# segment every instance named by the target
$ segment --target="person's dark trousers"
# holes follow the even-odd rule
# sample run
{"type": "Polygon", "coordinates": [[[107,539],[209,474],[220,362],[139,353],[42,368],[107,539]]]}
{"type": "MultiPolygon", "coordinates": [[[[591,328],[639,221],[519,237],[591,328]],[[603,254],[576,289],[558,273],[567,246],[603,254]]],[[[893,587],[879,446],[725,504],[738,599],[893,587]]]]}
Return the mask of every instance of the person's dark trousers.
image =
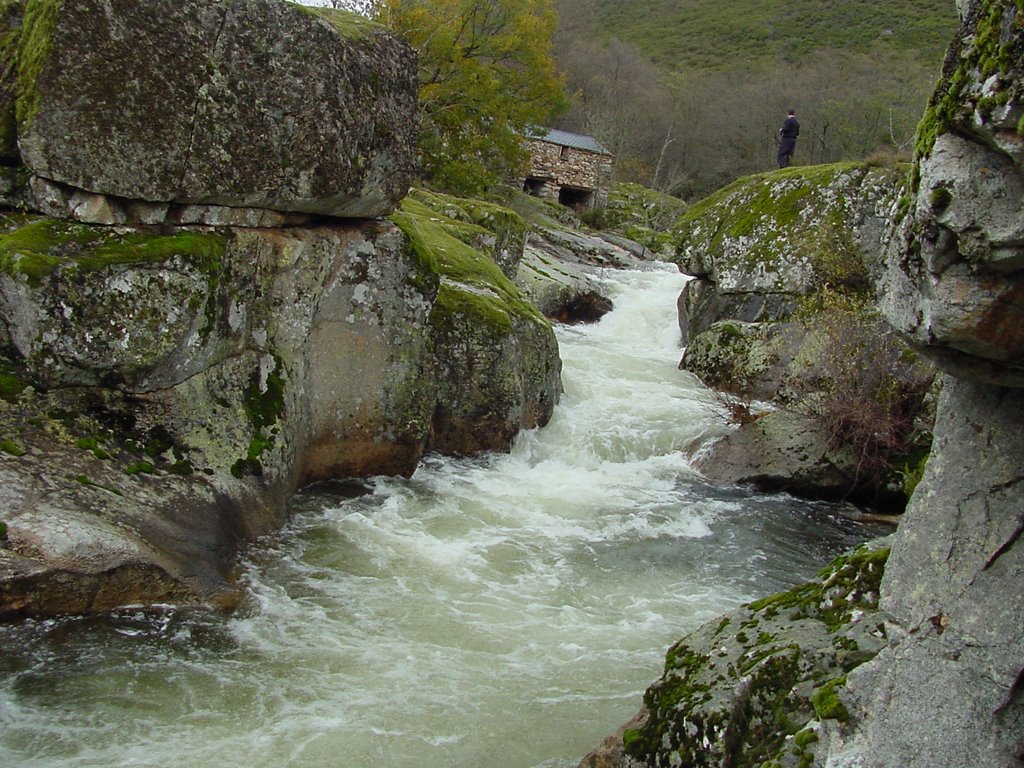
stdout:
{"type": "Polygon", "coordinates": [[[779,168],[785,168],[790,165],[790,161],[795,149],[796,139],[789,137],[782,137],[780,141],[778,155],[778,164],[779,168]]]}

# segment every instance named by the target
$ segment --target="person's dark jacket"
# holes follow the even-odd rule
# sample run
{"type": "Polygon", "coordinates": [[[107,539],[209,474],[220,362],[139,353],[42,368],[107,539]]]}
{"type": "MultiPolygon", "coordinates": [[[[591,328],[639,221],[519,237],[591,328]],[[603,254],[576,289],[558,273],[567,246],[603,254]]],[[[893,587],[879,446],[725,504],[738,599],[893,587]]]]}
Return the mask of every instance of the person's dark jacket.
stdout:
{"type": "Polygon", "coordinates": [[[798,121],[794,116],[790,115],[785,120],[780,131],[781,138],[788,138],[795,139],[799,134],[800,126],[798,121]]]}

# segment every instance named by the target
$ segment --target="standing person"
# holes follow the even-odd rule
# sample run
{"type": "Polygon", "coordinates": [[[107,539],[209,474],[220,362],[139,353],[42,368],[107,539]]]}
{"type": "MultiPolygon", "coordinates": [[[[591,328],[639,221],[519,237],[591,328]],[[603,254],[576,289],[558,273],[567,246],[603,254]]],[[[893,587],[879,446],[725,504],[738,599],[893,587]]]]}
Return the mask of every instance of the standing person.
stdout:
{"type": "Polygon", "coordinates": [[[778,154],[778,164],[779,168],[784,168],[788,167],[795,149],[797,137],[799,133],[800,126],[798,121],[795,116],[795,110],[790,109],[784,122],[780,130],[780,138],[778,154]]]}

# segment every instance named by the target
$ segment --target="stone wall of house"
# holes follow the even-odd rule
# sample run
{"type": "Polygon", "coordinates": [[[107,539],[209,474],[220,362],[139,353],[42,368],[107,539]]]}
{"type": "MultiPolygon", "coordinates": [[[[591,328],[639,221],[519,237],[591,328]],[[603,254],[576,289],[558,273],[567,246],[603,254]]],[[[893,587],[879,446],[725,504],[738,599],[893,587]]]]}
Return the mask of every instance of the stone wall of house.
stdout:
{"type": "Polygon", "coordinates": [[[529,176],[533,178],[553,181],[543,184],[539,191],[539,196],[557,200],[560,188],[566,186],[578,189],[595,190],[600,195],[605,185],[604,181],[607,175],[607,159],[604,155],[542,141],[527,141],[527,146],[532,158],[529,176]]]}

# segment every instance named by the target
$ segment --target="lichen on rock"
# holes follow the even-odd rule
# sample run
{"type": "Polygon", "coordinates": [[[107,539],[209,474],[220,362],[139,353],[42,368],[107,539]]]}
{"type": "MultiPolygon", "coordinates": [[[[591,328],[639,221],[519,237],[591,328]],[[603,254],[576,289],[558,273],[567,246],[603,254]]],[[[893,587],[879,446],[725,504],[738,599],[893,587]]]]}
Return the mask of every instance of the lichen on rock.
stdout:
{"type": "MultiPolygon", "coordinates": [[[[840,728],[848,717],[841,700],[845,675],[874,656],[887,642],[877,609],[879,585],[889,550],[883,542],[876,542],[836,559],[808,583],[752,603],[706,624],[668,649],[663,676],[645,692],[643,711],[620,735],[621,751],[609,764],[615,768],[639,766],[747,766],[757,768],[766,765],[802,766],[823,746],[826,720],[840,728]]],[[[584,758],[580,768],[591,764],[584,758]]]]}
{"type": "Polygon", "coordinates": [[[264,0],[102,3],[97,0],[63,3],[56,0],[26,0],[17,47],[17,129],[21,158],[34,175],[88,192],[139,200],[249,207],[352,217],[385,215],[406,192],[411,181],[416,127],[414,58],[406,44],[383,28],[341,11],[310,11],[292,3],[264,0]]]}

